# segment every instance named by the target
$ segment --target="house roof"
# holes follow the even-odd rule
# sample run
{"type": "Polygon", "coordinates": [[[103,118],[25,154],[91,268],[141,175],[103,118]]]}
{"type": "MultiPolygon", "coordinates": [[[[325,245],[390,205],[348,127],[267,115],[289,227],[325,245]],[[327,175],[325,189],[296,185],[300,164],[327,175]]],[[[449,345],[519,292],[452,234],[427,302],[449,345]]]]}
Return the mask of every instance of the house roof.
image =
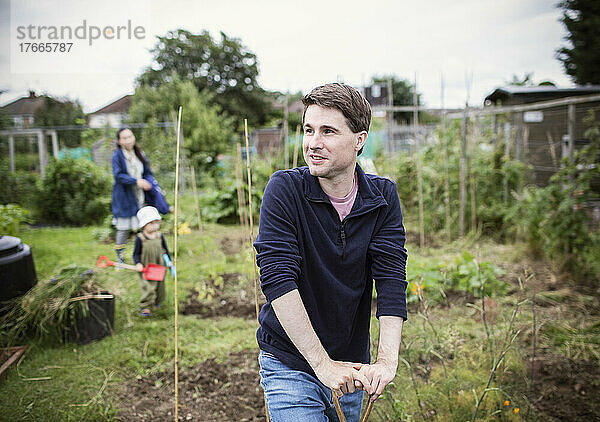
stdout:
{"type": "Polygon", "coordinates": [[[485,98],[485,103],[494,103],[499,100],[504,101],[509,98],[523,103],[554,99],[572,96],[592,94],[600,93],[600,85],[591,85],[577,86],[569,88],[561,88],[549,85],[537,86],[523,86],[510,85],[497,88],[485,98]]]}
{"type": "Polygon", "coordinates": [[[97,110],[90,114],[91,115],[99,114],[122,113],[127,113],[130,107],[132,95],[126,95],[97,110]]]}
{"type": "Polygon", "coordinates": [[[44,107],[45,100],[44,96],[35,96],[35,93],[31,92],[30,93],[29,97],[24,97],[16,100],[6,105],[2,108],[6,113],[13,116],[24,115],[34,115],[37,110],[44,107]]]}

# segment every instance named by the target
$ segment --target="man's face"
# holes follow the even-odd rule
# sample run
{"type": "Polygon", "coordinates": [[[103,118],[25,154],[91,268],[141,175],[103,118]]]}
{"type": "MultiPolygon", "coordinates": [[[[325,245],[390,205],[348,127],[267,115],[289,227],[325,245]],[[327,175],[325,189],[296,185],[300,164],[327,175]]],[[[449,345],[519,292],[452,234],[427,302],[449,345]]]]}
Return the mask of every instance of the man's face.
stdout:
{"type": "Polygon", "coordinates": [[[303,146],[304,158],[309,168],[311,175],[327,179],[333,179],[340,174],[344,174],[349,171],[353,172],[356,162],[357,153],[367,140],[367,131],[353,133],[348,125],[344,116],[338,109],[321,107],[317,105],[309,105],[306,111],[304,119],[304,131],[303,146]]]}

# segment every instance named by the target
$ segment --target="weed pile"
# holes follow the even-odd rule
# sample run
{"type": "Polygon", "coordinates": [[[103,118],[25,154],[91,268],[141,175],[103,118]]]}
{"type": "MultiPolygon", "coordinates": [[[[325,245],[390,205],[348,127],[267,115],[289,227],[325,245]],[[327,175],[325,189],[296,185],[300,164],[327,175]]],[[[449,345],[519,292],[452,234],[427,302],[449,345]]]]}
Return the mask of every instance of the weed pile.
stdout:
{"type": "Polygon", "coordinates": [[[27,336],[40,339],[58,338],[62,342],[65,328],[75,321],[76,316],[84,316],[88,314],[87,300],[99,294],[104,290],[104,275],[81,266],[71,265],[62,269],[59,273],[48,280],[39,283],[23,296],[14,299],[7,304],[7,312],[0,319],[0,344],[10,346],[23,337],[27,336]]]}

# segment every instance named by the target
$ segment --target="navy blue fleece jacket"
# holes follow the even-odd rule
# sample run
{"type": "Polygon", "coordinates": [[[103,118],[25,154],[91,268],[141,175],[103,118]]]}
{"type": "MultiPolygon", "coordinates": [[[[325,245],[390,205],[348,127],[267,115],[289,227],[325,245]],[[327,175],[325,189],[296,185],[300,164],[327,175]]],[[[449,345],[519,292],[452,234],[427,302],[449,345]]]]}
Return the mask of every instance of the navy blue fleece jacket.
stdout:
{"type": "Polygon", "coordinates": [[[260,269],[261,287],[267,301],[260,311],[257,339],[261,349],[274,355],[291,368],[314,374],[307,362],[290,340],[279,322],[271,305],[273,300],[295,289],[299,292],[313,327],[329,356],[334,360],[370,363],[369,332],[373,279],[377,292],[377,317],[384,315],[398,316],[406,319],[406,263],[405,236],[400,205],[395,183],[388,179],[364,173],[357,164],[358,192],[351,213],[341,222],[338,214],[316,178],[304,167],[274,173],[265,190],[261,207],[259,233],[254,244],[260,269]]]}

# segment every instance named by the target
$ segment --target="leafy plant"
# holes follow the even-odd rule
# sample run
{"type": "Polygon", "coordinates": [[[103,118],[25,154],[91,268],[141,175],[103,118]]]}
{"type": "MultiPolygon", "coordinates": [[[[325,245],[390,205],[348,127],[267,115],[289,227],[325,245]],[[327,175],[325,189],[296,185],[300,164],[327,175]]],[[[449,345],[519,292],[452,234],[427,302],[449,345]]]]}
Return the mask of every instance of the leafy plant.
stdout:
{"type": "Polygon", "coordinates": [[[5,235],[14,236],[18,235],[21,223],[29,223],[32,221],[29,217],[29,211],[15,204],[10,204],[6,205],[0,205],[0,235],[5,235]]]}
{"type": "Polygon", "coordinates": [[[497,276],[505,274],[503,270],[496,266],[488,262],[479,262],[479,271],[474,257],[471,253],[465,251],[460,255],[455,258],[454,262],[450,263],[443,269],[446,273],[445,287],[453,289],[465,291],[470,293],[475,296],[479,296],[482,282],[484,286],[484,295],[491,296],[501,293],[505,293],[506,287],[506,283],[498,279],[497,276]]]}
{"type": "Polygon", "coordinates": [[[408,302],[419,302],[422,291],[431,299],[436,300],[440,299],[443,291],[451,290],[467,292],[474,296],[480,296],[480,287],[483,282],[485,295],[492,296],[505,293],[507,284],[497,278],[506,272],[489,262],[479,262],[479,271],[474,256],[466,250],[451,261],[443,262],[432,260],[422,261],[412,265],[410,260],[407,279],[408,283],[407,296],[408,302]]]}
{"type": "MultiPolygon", "coordinates": [[[[600,176],[600,167],[597,163],[597,158],[600,151],[600,129],[594,124],[585,135],[591,142],[580,150],[575,152],[573,159],[565,158],[561,170],[551,177],[549,186],[541,189],[532,189],[523,202],[527,239],[532,251],[556,261],[562,269],[569,271],[579,277],[593,276],[600,277],[596,260],[600,246],[600,234],[591,230],[591,219],[585,206],[599,194],[592,189],[592,182],[600,176]]],[[[586,119],[590,124],[595,121],[593,112],[586,119]]]]}
{"type": "Polygon", "coordinates": [[[40,177],[36,173],[20,170],[13,173],[9,171],[9,166],[7,160],[0,160],[0,204],[17,204],[35,213],[36,200],[39,194],[39,185],[40,177]]]}
{"type": "Polygon", "coordinates": [[[60,224],[82,225],[97,223],[109,213],[110,197],[112,182],[108,173],[87,160],[66,158],[61,160],[54,160],[48,165],[45,176],[41,185],[42,189],[39,199],[39,208],[41,216],[44,221],[60,224]]]}

